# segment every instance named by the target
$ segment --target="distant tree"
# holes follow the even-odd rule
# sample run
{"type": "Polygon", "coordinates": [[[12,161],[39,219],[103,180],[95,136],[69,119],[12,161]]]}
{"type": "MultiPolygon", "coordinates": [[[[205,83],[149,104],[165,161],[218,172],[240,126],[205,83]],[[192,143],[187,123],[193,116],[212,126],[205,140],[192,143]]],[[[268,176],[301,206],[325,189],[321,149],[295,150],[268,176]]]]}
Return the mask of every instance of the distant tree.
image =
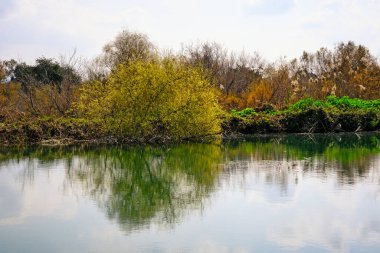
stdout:
{"type": "Polygon", "coordinates": [[[337,95],[339,96],[348,95],[354,97],[361,97],[361,92],[367,85],[367,83],[357,83],[361,79],[354,78],[365,73],[370,73],[374,74],[377,72],[376,76],[380,76],[379,67],[376,61],[375,57],[372,56],[367,48],[361,45],[357,45],[351,41],[347,43],[340,43],[336,48],[334,52],[333,61],[333,66],[334,80],[337,86],[337,95]]]}
{"type": "Polygon", "coordinates": [[[61,89],[61,85],[63,81],[66,81],[75,84],[81,83],[81,78],[74,68],[70,66],[62,66],[57,62],[52,59],[42,57],[37,59],[35,65],[28,65],[25,63],[18,63],[13,60],[9,61],[8,65],[12,67],[8,68],[9,72],[8,75],[11,76],[12,80],[21,83],[26,92],[31,86],[40,85],[38,86],[49,85],[54,85],[61,89]]]}
{"type": "Polygon", "coordinates": [[[380,87],[380,69],[377,61],[365,46],[361,45],[356,45],[354,42],[350,41],[346,43],[341,43],[336,46],[334,50],[329,50],[323,47],[315,53],[304,53],[298,61],[296,60],[294,65],[296,70],[292,78],[297,84],[299,88],[298,98],[307,97],[319,98],[320,99],[330,95],[357,97],[368,98],[376,98],[380,87]]]}
{"type": "MultiPolygon", "coordinates": [[[[81,81],[81,77],[72,65],[63,63],[60,64],[55,60],[42,57],[37,59],[35,65],[29,65],[25,63],[20,63],[14,60],[6,61],[3,64],[8,82],[6,90],[12,90],[12,92],[8,92],[6,96],[8,100],[18,100],[17,105],[13,105],[18,108],[9,109],[9,111],[15,110],[26,115],[53,115],[58,114],[63,115],[70,109],[73,99],[74,93],[81,81]],[[15,95],[19,88],[19,94],[15,95]]],[[[11,104],[16,101],[8,101],[11,104]]]]}
{"type": "Polygon", "coordinates": [[[54,84],[58,86],[60,86],[61,82],[63,81],[64,69],[56,62],[51,59],[43,58],[39,58],[36,60],[36,64],[33,68],[33,71],[36,79],[39,84],[54,84]]]}
{"type": "Polygon", "coordinates": [[[6,72],[5,68],[4,63],[3,61],[0,61],[0,81],[3,81],[6,77],[6,72]]]}
{"type": "Polygon", "coordinates": [[[2,69],[5,76],[5,77],[8,81],[13,78],[13,74],[16,66],[17,66],[17,61],[16,61],[13,59],[9,60],[6,60],[1,62],[2,69]]]}
{"type": "Polygon", "coordinates": [[[120,64],[128,65],[130,63],[137,60],[148,60],[155,56],[156,52],[155,46],[151,43],[147,35],[129,31],[125,30],[118,34],[115,40],[105,45],[103,49],[104,56],[104,61],[109,68],[112,69],[116,67],[120,64]]]}
{"type": "Polygon", "coordinates": [[[88,63],[86,74],[88,80],[92,80],[105,81],[111,72],[116,69],[119,64],[127,65],[137,60],[142,61],[150,60],[158,57],[157,49],[145,34],[125,30],[117,35],[115,39],[104,46],[102,54],[97,57],[88,63]]]}
{"type": "Polygon", "coordinates": [[[270,96],[268,95],[264,96],[269,98],[268,101],[261,101],[263,102],[277,105],[279,107],[283,107],[289,103],[291,91],[292,91],[290,75],[290,68],[288,63],[282,59],[275,65],[269,65],[264,71],[264,82],[266,90],[272,92],[270,96]]]}
{"type": "Polygon", "coordinates": [[[201,44],[193,45],[189,45],[184,48],[184,54],[188,61],[191,65],[201,67],[206,70],[210,80],[213,84],[217,85],[220,80],[221,76],[225,75],[226,70],[228,63],[228,53],[221,45],[214,42],[212,43],[206,42],[201,44]]]}
{"type": "Polygon", "coordinates": [[[247,92],[246,97],[246,106],[244,107],[260,107],[267,103],[272,102],[271,99],[273,96],[273,87],[270,86],[269,83],[264,80],[262,80],[258,83],[253,83],[251,89],[247,92]]]}
{"type": "Polygon", "coordinates": [[[227,97],[233,94],[240,94],[246,91],[251,83],[254,81],[258,82],[261,78],[265,63],[257,53],[252,56],[243,52],[236,56],[235,54],[230,53],[219,44],[215,43],[206,42],[195,45],[190,45],[185,48],[183,53],[188,60],[190,64],[204,68],[208,74],[208,77],[212,85],[220,89],[227,97]]]}

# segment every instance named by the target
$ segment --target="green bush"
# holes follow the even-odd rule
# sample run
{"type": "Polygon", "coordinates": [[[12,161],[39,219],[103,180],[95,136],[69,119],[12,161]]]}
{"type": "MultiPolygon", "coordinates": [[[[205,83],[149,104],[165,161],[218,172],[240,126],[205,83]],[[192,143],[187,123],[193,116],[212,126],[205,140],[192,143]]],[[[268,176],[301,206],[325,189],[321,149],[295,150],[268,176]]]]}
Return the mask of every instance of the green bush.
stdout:
{"type": "Polygon", "coordinates": [[[295,111],[306,110],[312,108],[320,108],[340,110],[345,110],[343,111],[352,110],[372,110],[377,111],[375,110],[380,110],[380,99],[376,100],[365,100],[357,98],[350,98],[346,96],[343,97],[329,96],[324,100],[316,100],[312,98],[308,98],[302,99],[287,108],[288,111],[295,111]]]}
{"type": "Polygon", "coordinates": [[[380,99],[376,100],[366,100],[355,98],[350,98],[346,96],[339,98],[334,96],[330,96],[326,98],[326,100],[325,104],[326,104],[330,106],[335,107],[342,110],[360,109],[367,110],[379,110],[380,108],[380,99]]]}
{"type": "Polygon", "coordinates": [[[316,100],[312,98],[307,98],[300,100],[283,110],[267,112],[255,112],[251,107],[240,111],[232,110],[230,124],[224,124],[223,128],[224,130],[226,125],[229,132],[236,132],[246,134],[269,132],[336,132],[345,131],[349,132],[358,131],[371,131],[380,129],[380,100],[365,100],[356,98],[328,96],[325,100],[316,100]]]}
{"type": "Polygon", "coordinates": [[[253,108],[246,108],[240,111],[234,109],[231,111],[231,115],[235,116],[244,117],[248,117],[257,115],[257,114],[253,108]]]}

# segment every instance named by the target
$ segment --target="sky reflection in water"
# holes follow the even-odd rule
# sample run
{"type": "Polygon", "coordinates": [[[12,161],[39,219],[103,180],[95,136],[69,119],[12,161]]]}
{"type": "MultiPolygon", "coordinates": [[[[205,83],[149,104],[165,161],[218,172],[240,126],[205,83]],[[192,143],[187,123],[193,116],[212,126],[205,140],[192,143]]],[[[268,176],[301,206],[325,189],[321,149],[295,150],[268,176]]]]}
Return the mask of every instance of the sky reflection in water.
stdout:
{"type": "Polygon", "coordinates": [[[102,148],[96,147],[36,148],[21,150],[4,149],[0,151],[0,252],[340,252],[380,252],[380,134],[362,134],[360,135],[272,136],[219,144],[187,144],[162,148],[102,148]]]}

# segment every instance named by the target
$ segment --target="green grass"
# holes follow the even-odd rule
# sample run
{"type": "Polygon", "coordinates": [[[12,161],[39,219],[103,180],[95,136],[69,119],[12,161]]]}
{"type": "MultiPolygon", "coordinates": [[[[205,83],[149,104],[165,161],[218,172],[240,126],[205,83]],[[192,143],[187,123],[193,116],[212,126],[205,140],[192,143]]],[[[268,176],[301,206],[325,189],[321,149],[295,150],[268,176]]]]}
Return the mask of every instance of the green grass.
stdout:
{"type": "Polygon", "coordinates": [[[256,116],[258,113],[252,108],[246,108],[244,109],[239,111],[234,109],[230,111],[232,116],[245,117],[256,116]]]}
{"type": "Polygon", "coordinates": [[[294,111],[304,110],[308,109],[312,107],[316,108],[335,109],[344,111],[355,110],[369,110],[376,111],[380,110],[380,99],[376,100],[365,100],[357,98],[350,98],[346,96],[343,97],[329,96],[324,100],[316,100],[311,98],[307,98],[300,100],[287,108],[287,110],[294,111]]]}

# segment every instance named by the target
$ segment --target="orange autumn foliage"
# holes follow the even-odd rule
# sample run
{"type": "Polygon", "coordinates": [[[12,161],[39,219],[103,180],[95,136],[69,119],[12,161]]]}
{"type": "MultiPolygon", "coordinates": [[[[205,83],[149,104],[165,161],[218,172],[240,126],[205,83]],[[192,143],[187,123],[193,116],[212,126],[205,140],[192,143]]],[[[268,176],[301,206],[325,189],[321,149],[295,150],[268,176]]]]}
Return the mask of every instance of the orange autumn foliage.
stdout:
{"type": "Polygon", "coordinates": [[[219,103],[220,103],[222,108],[228,111],[229,111],[233,109],[241,109],[245,108],[245,104],[246,104],[244,99],[233,94],[228,94],[230,95],[221,95],[219,98],[219,103]]]}
{"type": "Polygon", "coordinates": [[[265,80],[261,80],[259,83],[255,83],[251,84],[251,88],[247,94],[245,94],[246,100],[246,107],[258,107],[262,106],[262,105],[270,102],[270,100],[273,96],[273,90],[268,84],[265,80]]]}

